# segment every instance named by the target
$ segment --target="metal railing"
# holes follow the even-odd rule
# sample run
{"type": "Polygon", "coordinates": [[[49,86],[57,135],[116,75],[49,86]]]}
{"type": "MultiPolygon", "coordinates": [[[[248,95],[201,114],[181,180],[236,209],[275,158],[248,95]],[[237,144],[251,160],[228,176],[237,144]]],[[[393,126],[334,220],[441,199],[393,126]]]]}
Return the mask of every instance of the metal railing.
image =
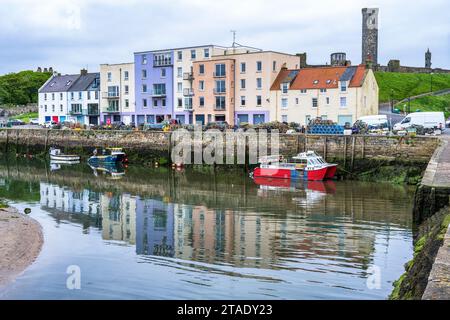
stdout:
{"type": "Polygon", "coordinates": [[[216,73],[218,72],[214,72],[213,75],[213,77],[217,78],[221,78],[226,77],[226,72],[221,73],[223,72],[216,73]]]}
{"type": "Polygon", "coordinates": [[[119,92],[118,91],[116,92],[102,92],[102,98],[119,98],[120,96],[119,92]]]}
{"type": "Polygon", "coordinates": [[[183,74],[183,80],[193,80],[194,78],[193,73],[191,72],[186,72],[184,73],[183,74]]]}
{"type": "Polygon", "coordinates": [[[213,90],[214,94],[226,94],[226,89],[224,88],[214,88],[213,90]]]}
{"type": "Polygon", "coordinates": [[[184,88],[183,91],[183,95],[186,96],[193,96],[194,94],[194,92],[192,88],[184,88]]]}

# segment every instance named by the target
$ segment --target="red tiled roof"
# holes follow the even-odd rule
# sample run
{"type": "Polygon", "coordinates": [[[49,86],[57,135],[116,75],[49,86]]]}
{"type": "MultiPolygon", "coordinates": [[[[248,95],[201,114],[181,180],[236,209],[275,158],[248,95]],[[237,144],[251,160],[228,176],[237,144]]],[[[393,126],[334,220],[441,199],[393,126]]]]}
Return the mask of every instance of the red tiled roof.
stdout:
{"type": "MultiPolygon", "coordinates": [[[[355,71],[348,87],[357,87],[361,86],[364,80],[366,70],[364,65],[359,65],[355,67],[338,66],[334,67],[327,67],[307,68],[299,69],[299,72],[291,84],[289,89],[293,90],[310,89],[317,89],[338,88],[338,82],[341,77],[348,68],[355,68],[355,71]]],[[[271,90],[280,90],[280,85],[287,76],[292,70],[282,69],[272,85],[271,90]]]]}

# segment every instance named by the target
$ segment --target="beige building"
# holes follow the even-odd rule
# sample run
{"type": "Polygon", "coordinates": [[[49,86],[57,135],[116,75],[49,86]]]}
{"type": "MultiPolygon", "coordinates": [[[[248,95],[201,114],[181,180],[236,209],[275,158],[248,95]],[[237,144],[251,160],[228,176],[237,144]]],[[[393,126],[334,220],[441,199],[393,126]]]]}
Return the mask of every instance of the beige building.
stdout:
{"type": "Polygon", "coordinates": [[[100,102],[101,116],[100,114],[101,123],[106,124],[121,121],[127,124],[134,122],[135,112],[135,76],[134,63],[122,63],[118,64],[100,64],[100,73],[101,97],[100,102]]]}
{"type": "Polygon", "coordinates": [[[270,51],[250,51],[234,53],[230,50],[221,55],[212,57],[210,61],[197,61],[193,63],[193,92],[194,96],[193,103],[194,122],[203,124],[213,121],[226,121],[230,124],[247,123],[254,124],[276,120],[271,111],[270,90],[272,84],[277,77],[282,67],[291,68],[299,68],[300,56],[270,51]]]}
{"type": "Polygon", "coordinates": [[[296,122],[306,126],[310,120],[318,117],[334,121],[341,125],[348,123],[352,124],[361,116],[378,114],[378,86],[373,71],[363,65],[355,66],[322,67],[297,69],[282,69],[271,87],[271,113],[275,115],[276,120],[284,122],[296,122]]]}

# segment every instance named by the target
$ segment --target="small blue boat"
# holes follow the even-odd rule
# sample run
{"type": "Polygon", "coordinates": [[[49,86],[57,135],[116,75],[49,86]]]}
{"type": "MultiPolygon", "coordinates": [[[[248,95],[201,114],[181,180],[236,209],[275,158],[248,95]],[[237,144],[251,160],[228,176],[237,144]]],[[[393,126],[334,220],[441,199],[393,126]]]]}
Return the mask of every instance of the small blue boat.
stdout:
{"type": "Polygon", "coordinates": [[[122,148],[108,148],[106,152],[105,150],[102,155],[97,155],[95,150],[93,156],[92,156],[88,159],[88,163],[92,165],[103,164],[113,164],[123,162],[127,162],[126,154],[122,151],[122,148]]]}

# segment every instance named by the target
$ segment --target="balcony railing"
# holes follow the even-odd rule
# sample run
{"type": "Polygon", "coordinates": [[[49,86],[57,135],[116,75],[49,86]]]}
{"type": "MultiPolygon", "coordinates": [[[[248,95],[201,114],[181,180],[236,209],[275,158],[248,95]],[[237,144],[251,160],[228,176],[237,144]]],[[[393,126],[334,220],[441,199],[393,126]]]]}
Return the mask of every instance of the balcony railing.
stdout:
{"type": "Polygon", "coordinates": [[[184,88],[183,91],[183,95],[186,96],[193,96],[194,94],[194,92],[192,88],[184,88]]]}
{"type": "Polygon", "coordinates": [[[119,107],[117,106],[109,106],[106,108],[106,112],[111,113],[115,113],[119,112],[119,107]]]}
{"type": "Polygon", "coordinates": [[[97,107],[90,107],[92,108],[88,108],[86,116],[87,115],[99,115],[99,108],[97,107]]]}
{"type": "Polygon", "coordinates": [[[172,59],[162,59],[158,60],[153,60],[153,65],[154,67],[158,67],[171,66],[172,64],[172,59]]]}
{"type": "Polygon", "coordinates": [[[110,98],[108,99],[115,98],[119,98],[120,96],[119,92],[102,92],[102,98],[108,98],[106,99],[110,98]]]}
{"type": "Polygon", "coordinates": [[[149,92],[150,96],[155,97],[165,97],[166,95],[166,91],[164,90],[165,91],[159,90],[150,90],[149,92]]]}
{"type": "Polygon", "coordinates": [[[226,73],[222,72],[216,73],[218,72],[214,72],[213,75],[215,78],[221,78],[226,77],[226,73]]]}
{"type": "Polygon", "coordinates": [[[192,111],[193,110],[193,106],[191,105],[185,105],[184,108],[185,111],[192,111]]]}
{"type": "Polygon", "coordinates": [[[226,94],[226,89],[224,88],[214,88],[214,94],[218,95],[221,94],[226,94]]]}
{"type": "Polygon", "coordinates": [[[82,110],[80,109],[72,109],[69,111],[70,115],[80,115],[82,114],[82,110]]]}
{"type": "Polygon", "coordinates": [[[191,72],[185,72],[187,73],[183,73],[183,80],[188,80],[190,81],[194,79],[193,73],[191,72]]]}

